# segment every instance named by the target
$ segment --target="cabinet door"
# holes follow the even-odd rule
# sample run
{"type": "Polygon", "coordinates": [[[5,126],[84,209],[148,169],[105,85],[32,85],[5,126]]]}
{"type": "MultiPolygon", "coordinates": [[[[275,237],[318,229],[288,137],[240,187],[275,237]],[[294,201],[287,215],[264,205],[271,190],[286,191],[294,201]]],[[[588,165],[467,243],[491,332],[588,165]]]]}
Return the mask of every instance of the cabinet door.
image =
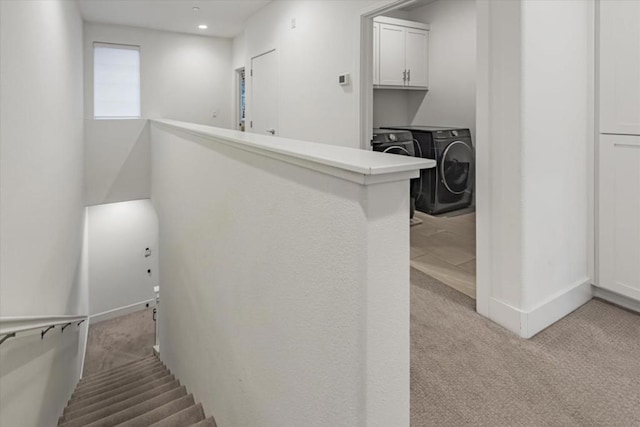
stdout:
{"type": "Polygon", "coordinates": [[[405,34],[405,63],[408,74],[407,85],[417,87],[428,87],[428,31],[417,29],[407,28],[405,34]]]}
{"type": "Polygon", "coordinates": [[[640,24],[640,1],[616,0],[600,1],[600,58],[599,62],[600,78],[600,132],[604,133],[640,135],[640,24]]]}
{"type": "Polygon", "coordinates": [[[378,86],[379,82],[379,24],[374,22],[373,25],[373,84],[378,86]]]}
{"type": "Polygon", "coordinates": [[[379,29],[379,54],[380,58],[379,73],[379,85],[404,86],[405,58],[404,46],[405,32],[405,28],[400,26],[385,24],[380,24],[379,29]]]}
{"type": "Polygon", "coordinates": [[[599,148],[599,249],[599,286],[640,301],[640,136],[618,135],[600,135],[599,148]]]}

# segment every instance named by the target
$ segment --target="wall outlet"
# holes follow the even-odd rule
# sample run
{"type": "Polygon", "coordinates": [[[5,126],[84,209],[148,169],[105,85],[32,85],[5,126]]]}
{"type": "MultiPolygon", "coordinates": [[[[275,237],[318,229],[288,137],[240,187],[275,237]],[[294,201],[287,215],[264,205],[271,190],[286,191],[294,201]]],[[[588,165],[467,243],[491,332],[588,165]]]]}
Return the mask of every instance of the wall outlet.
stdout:
{"type": "Polygon", "coordinates": [[[295,29],[296,27],[296,18],[292,18],[291,21],[291,29],[295,29]]]}
{"type": "Polygon", "coordinates": [[[217,118],[218,112],[219,111],[215,110],[212,112],[212,117],[215,118],[217,118]]]}

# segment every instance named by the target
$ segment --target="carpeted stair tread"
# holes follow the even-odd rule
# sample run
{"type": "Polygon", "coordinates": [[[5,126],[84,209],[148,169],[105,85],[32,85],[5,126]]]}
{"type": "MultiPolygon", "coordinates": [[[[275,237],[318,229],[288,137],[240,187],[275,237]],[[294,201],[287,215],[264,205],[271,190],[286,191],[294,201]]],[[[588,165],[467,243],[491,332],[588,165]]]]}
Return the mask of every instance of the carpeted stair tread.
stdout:
{"type": "Polygon", "coordinates": [[[115,372],[109,375],[99,378],[93,380],[89,382],[79,383],[76,389],[80,390],[95,386],[106,382],[114,379],[124,377],[143,370],[153,366],[162,365],[162,362],[156,359],[157,360],[150,360],[144,363],[139,364],[129,369],[115,372]]]}
{"type": "Polygon", "coordinates": [[[163,427],[181,427],[186,426],[217,427],[213,417],[207,419],[201,404],[196,404],[194,397],[171,373],[157,356],[143,358],[87,378],[79,382],[61,416],[58,420],[58,427],[144,427],[148,426],[163,427]]]}
{"type": "Polygon", "coordinates": [[[159,360],[156,356],[148,356],[150,357],[141,358],[112,368],[108,370],[101,371],[97,373],[87,376],[81,379],[78,384],[79,385],[83,384],[103,378],[107,377],[119,372],[123,372],[129,370],[134,369],[138,366],[151,362],[159,360]]]}
{"type": "Polygon", "coordinates": [[[132,384],[138,386],[140,381],[147,382],[157,379],[156,375],[161,377],[172,374],[165,368],[154,370],[155,371],[149,371],[148,375],[137,376],[134,378],[115,383],[110,386],[106,386],[99,389],[80,393],[77,395],[72,396],[71,401],[76,402],[102,395],[103,393],[107,393],[114,389],[120,389],[128,387],[132,384]]]}
{"type": "Polygon", "coordinates": [[[110,415],[121,411],[125,409],[174,389],[180,388],[178,380],[173,382],[164,384],[157,387],[138,394],[127,399],[94,410],[76,411],[63,416],[64,425],[70,427],[82,426],[110,415]]]}
{"type": "Polygon", "coordinates": [[[114,389],[118,389],[128,384],[133,384],[139,381],[147,379],[157,375],[164,376],[170,374],[170,372],[166,367],[162,366],[147,370],[145,370],[138,374],[133,375],[115,382],[106,384],[98,387],[74,392],[71,397],[72,401],[85,399],[102,393],[103,392],[114,389]]]}
{"type": "Polygon", "coordinates": [[[217,427],[217,426],[213,417],[211,417],[204,420],[203,420],[191,425],[190,427],[217,427]]]}
{"type": "Polygon", "coordinates": [[[162,364],[157,364],[145,368],[133,373],[105,380],[104,382],[86,387],[87,388],[78,389],[73,393],[72,398],[90,394],[104,389],[113,388],[117,388],[119,385],[129,383],[145,377],[149,374],[166,370],[166,366],[162,364]]]}
{"type": "Polygon", "coordinates": [[[82,400],[78,406],[65,408],[62,419],[71,419],[101,409],[145,392],[150,389],[155,389],[164,385],[170,385],[169,390],[180,386],[180,381],[173,379],[173,376],[167,376],[162,378],[140,386],[107,399],[100,400],[92,404],[86,405],[82,405],[82,400]]]}
{"type": "Polygon", "coordinates": [[[132,389],[149,383],[156,380],[167,377],[171,377],[171,380],[175,379],[169,370],[168,372],[162,372],[151,375],[149,377],[143,378],[136,382],[124,385],[120,387],[105,391],[101,394],[90,397],[85,397],[82,399],[70,399],[69,406],[77,407],[77,404],[91,404],[99,401],[103,399],[107,399],[132,389]]]}
{"type": "Polygon", "coordinates": [[[204,412],[202,405],[198,403],[180,411],[166,418],[151,425],[150,427],[177,427],[190,426],[200,421],[205,419],[204,412]]]}
{"type": "MultiPolygon", "coordinates": [[[[131,427],[148,426],[165,418],[167,418],[176,413],[195,404],[195,402],[192,394],[188,395],[174,400],[152,410],[144,413],[119,425],[121,427],[131,427]]],[[[96,427],[92,423],[89,427],[96,427]]]]}
{"type": "Polygon", "coordinates": [[[115,372],[124,370],[129,369],[137,365],[155,359],[159,359],[154,355],[144,357],[140,357],[128,362],[111,367],[112,368],[105,369],[83,377],[79,382],[79,384],[93,380],[102,377],[110,375],[115,372]]]}
{"type": "Polygon", "coordinates": [[[162,364],[151,366],[134,373],[132,373],[122,377],[118,377],[93,386],[77,390],[73,393],[72,398],[79,398],[83,396],[91,395],[104,390],[118,387],[121,385],[133,382],[145,377],[150,374],[165,371],[167,371],[166,367],[162,364]]]}
{"type": "MultiPolygon", "coordinates": [[[[183,386],[142,402],[113,414],[85,425],[93,427],[103,427],[119,425],[148,412],[153,411],[160,407],[162,407],[166,404],[185,397],[186,390],[183,386]]],[[[64,427],[63,423],[60,427],[64,427]]]]}

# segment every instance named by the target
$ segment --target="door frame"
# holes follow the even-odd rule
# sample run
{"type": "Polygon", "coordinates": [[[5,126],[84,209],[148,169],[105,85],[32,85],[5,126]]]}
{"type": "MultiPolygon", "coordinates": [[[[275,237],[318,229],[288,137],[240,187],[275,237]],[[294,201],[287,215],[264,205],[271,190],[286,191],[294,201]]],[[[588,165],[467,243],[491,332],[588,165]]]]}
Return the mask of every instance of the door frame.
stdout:
{"type": "Polygon", "coordinates": [[[240,130],[240,119],[241,121],[240,112],[241,105],[240,100],[240,91],[241,73],[244,72],[245,74],[245,127],[246,129],[247,106],[246,98],[247,92],[247,82],[246,67],[242,66],[234,69],[234,98],[233,102],[234,116],[234,121],[233,130],[240,130]]]}
{"type": "MultiPolygon", "coordinates": [[[[492,253],[491,249],[490,174],[491,167],[490,156],[490,101],[489,96],[490,78],[489,45],[490,25],[489,2],[485,0],[476,0],[476,24],[477,28],[476,53],[476,139],[475,143],[476,157],[476,312],[488,318],[491,293],[491,277],[492,253]]],[[[359,82],[357,86],[359,127],[358,132],[359,148],[370,150],[369,142],[372,138],[373,122],[373,69],[365,64],[373,64],[373,18],[377,16],[411,3],[416,0],[388,0],[370,6],[362,10],[358,18],[359,53],[357,71],[359,82]]]]}

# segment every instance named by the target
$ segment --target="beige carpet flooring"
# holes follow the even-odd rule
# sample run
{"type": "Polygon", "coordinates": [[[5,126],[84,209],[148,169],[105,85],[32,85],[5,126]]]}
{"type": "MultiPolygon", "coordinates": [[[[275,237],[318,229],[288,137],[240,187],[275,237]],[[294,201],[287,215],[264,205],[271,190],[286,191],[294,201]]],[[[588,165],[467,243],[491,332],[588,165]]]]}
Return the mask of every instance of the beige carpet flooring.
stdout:
{"type": "Polygon", "coordinates": [[[83,376],[88,376],[103,371],[108,370],[143,357],[152,355],[155,341],[155,323],[153,319],[152,308],[150,308],[113,319],[90,325],[89,329],[83,376]]]}
{"type": "Polygon", "coordinates": [[[413,268],[411,274],[411,426],[437,426],[640,426],[640,316],[599,300],[592,301],[529,340],[522,339],[475,313],[473,300],[413,268]]]}
{"type": "MultiPolygon", "coordinates": [[[[609,426],[632,427],[640,426],[640,316],[598,300],[593,300],[530,340],[524,340],[478,315],[474,310],[475,302],[470,298],[415,269],[411,269],[411,426],[609,426]]],[[[150,309],[93,325],[89,329],[85,375],[114,367],[134,359],[151,354],[154,337],[154,325],[150,309]]]]}

